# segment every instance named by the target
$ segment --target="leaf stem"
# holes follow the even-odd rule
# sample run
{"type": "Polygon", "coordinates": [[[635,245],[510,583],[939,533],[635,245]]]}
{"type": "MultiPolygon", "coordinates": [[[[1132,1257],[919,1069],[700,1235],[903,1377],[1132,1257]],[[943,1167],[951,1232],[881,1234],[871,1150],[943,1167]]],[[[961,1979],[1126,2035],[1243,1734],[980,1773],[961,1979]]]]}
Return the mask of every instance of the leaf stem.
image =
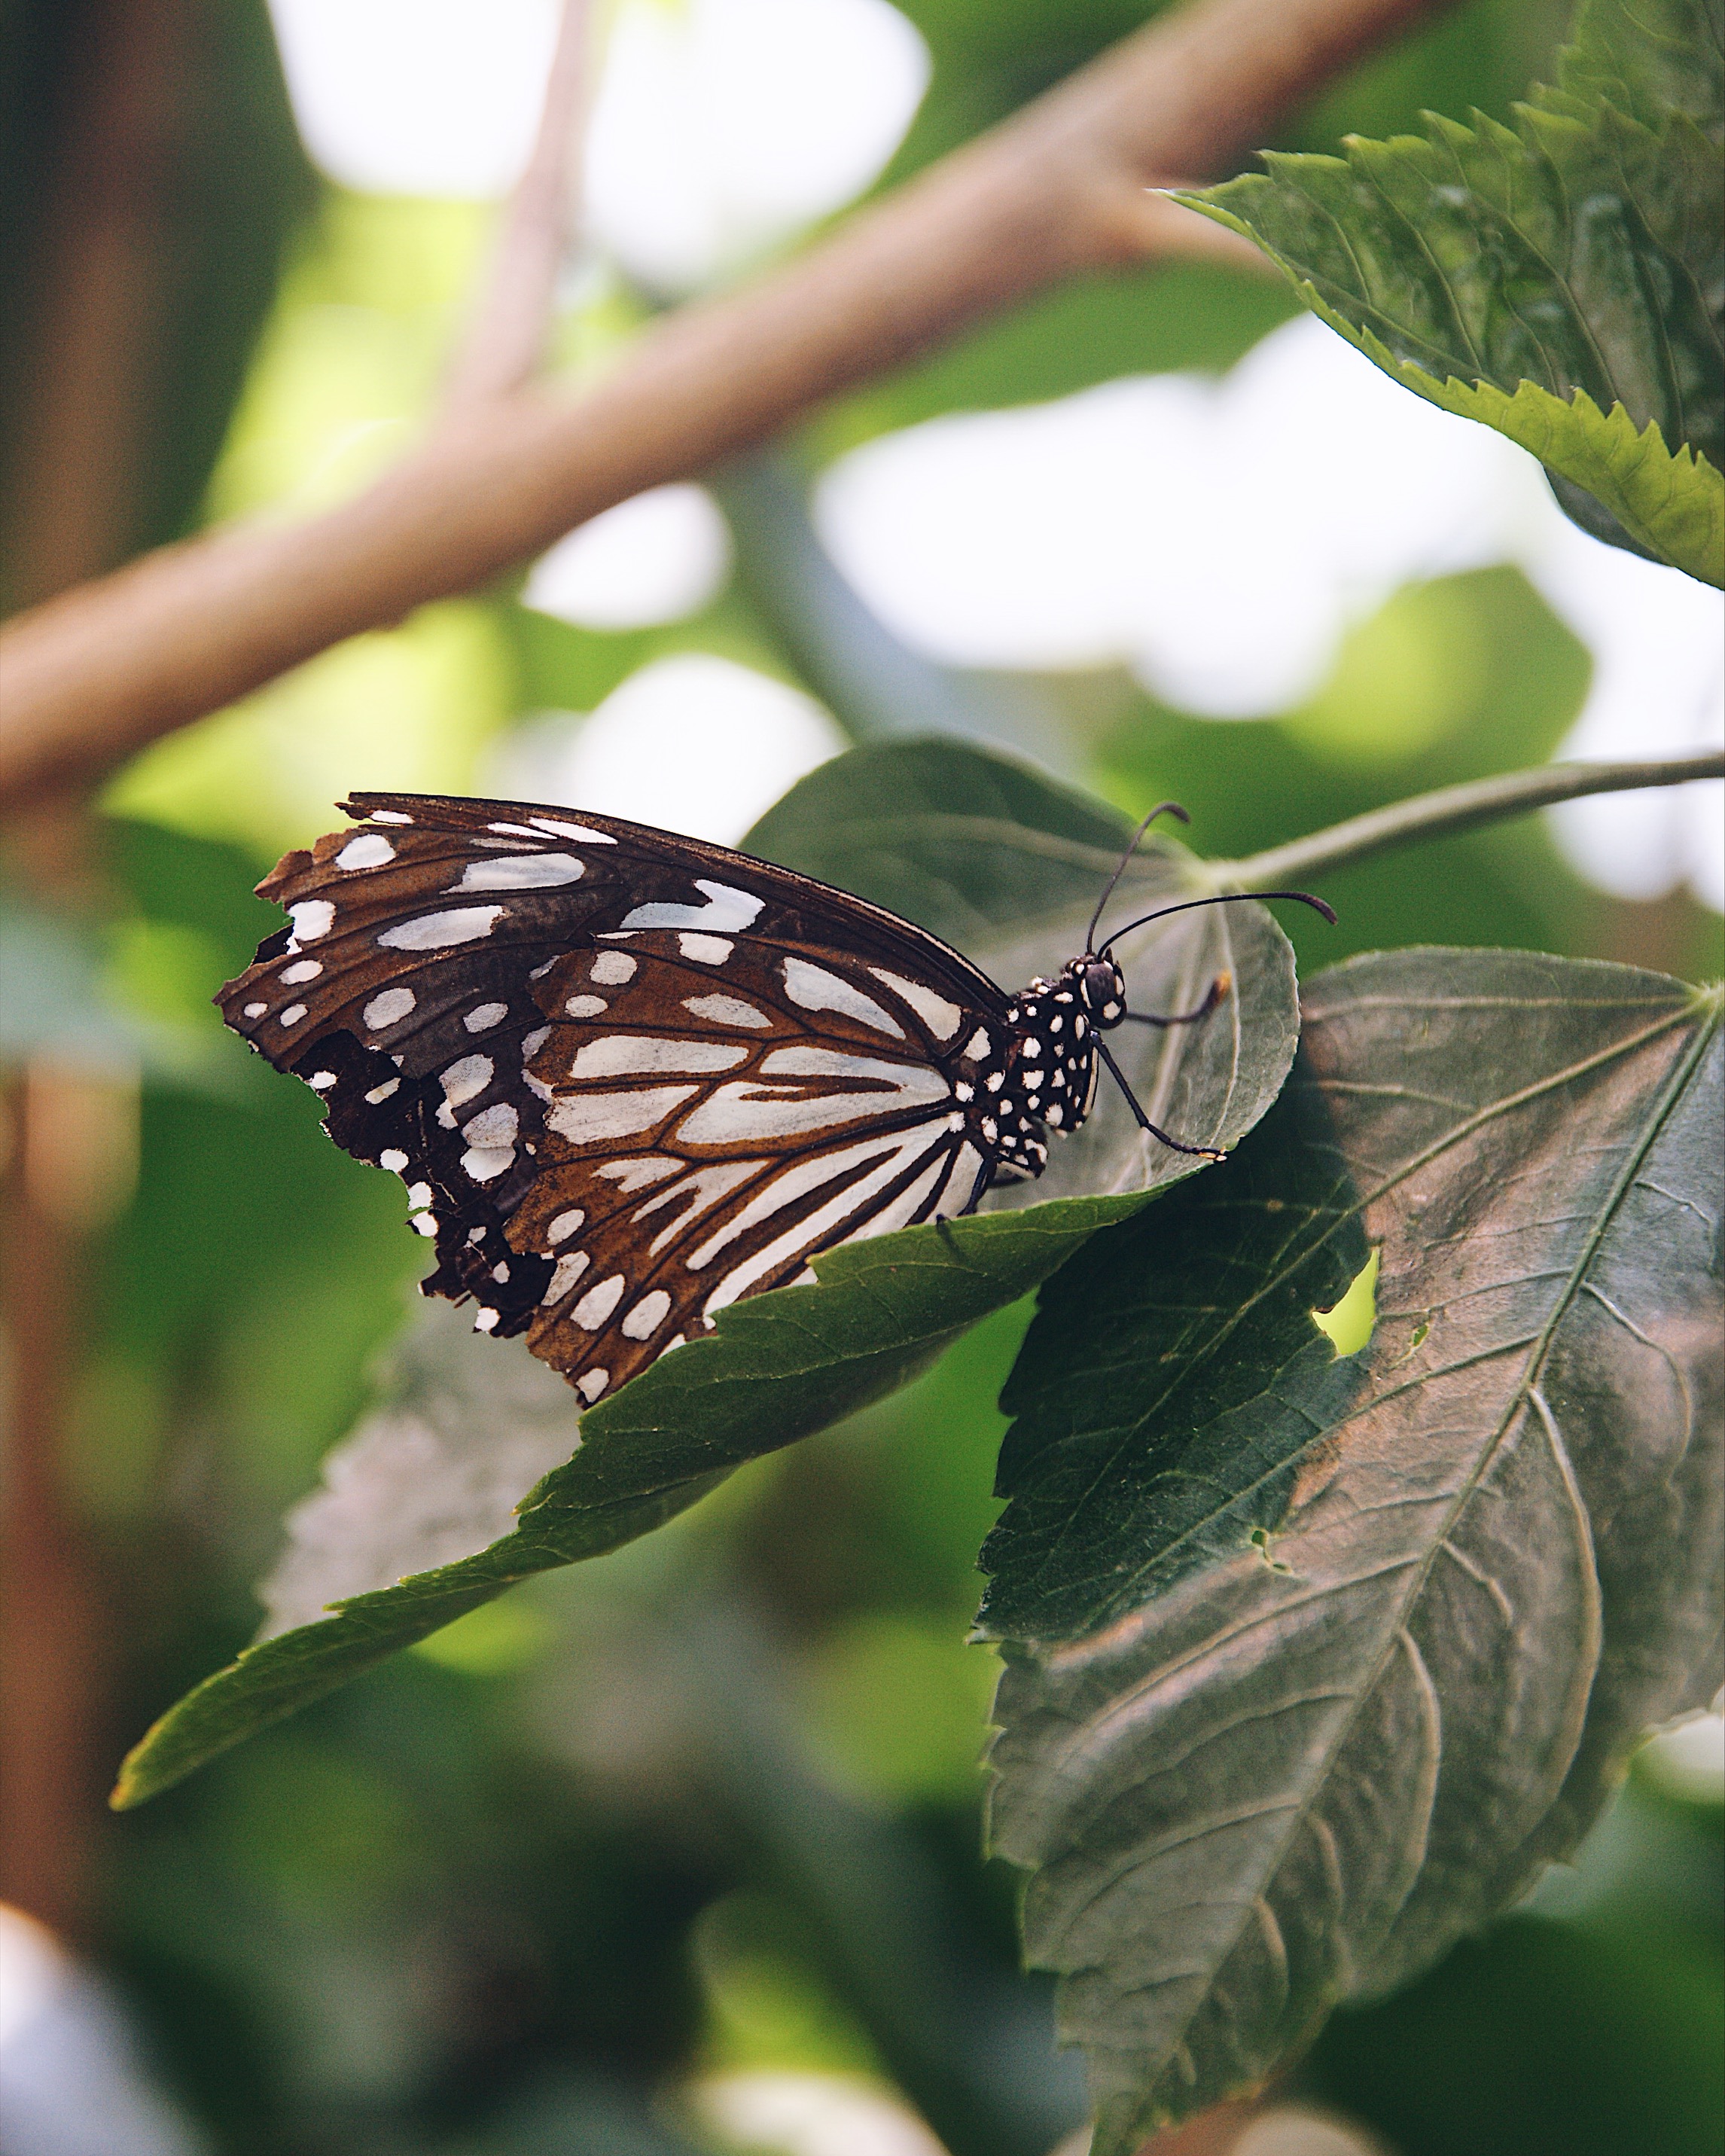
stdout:
{"type": "Polygon", "coordinates": [[[1446,788],[1388,806],[1236,862],[1212,864],[1213,873],[1227,884],[1283,883],[1349,865],[1397,845],[1469,829],[1565,800],[1596,793],[1669,786],[1725,776],[1725,752],[1712,752],[1687,757],[1636,762],[1554,763],[1446,788]]]}

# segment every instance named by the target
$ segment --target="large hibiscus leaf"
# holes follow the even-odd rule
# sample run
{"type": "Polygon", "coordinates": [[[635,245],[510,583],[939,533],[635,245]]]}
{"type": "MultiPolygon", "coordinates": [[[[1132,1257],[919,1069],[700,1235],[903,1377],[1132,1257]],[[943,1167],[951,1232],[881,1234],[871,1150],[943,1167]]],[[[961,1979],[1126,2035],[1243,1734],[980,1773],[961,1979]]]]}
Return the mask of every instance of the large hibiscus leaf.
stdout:
{"type": "Polygon", "coordinates": [[[1024,1914],[1029,1958],[1062,1973],[1062,2030],[1089,2052],[1100,2118],[1096,2156],[1122,2156],[1151,2127],[1262,2080],[1343,1998],[1384,1991],[1504,1907],[1580,1836],[1645,1729],[1712,1696],[1721,1620],[1722,995],[1626,968],[1513,952],[1422,950],[1368,957],[1322,974],[1307,992],[1301,1056],[1282,1100],[1226,1169],[1090,1244],[1047,1289],[1013,1381],[983,1630],[1004,1648],[992,1825],[996,1847],[1032,1871],[1024,1914]],[[1377,1322],[1366,1347],[1341,1356],[1317,1324],[1377,1252],[1377,1322]]]}

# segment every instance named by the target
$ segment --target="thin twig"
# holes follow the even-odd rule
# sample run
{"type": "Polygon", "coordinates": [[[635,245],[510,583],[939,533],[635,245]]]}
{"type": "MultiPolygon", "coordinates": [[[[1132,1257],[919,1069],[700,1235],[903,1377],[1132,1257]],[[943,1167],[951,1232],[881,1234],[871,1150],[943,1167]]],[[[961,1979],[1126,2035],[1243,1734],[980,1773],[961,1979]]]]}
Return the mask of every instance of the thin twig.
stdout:
{"type": "Polygon", "coordinates": [[[1725,777],[1725,753],[1711,752],[1685,758],[1612,763],[1556,763],[1440,789],[1365,814],[1235,863],[1211,865],[1213,871],[1229,884],[1282,883],[1348,865],[1394,846],[1463,831],[1585,795],[1664,787],[1725,777]]]}
{"type": "Polygon", "coordinates": [[[516,389],[537,374],[544,357],[559,273],[575,221],[588,77],[590,28],[588,0],[564,0],[533,150],[501,220],[489,271],[468,334],[450,369],[446,398],[451,408],[494,399],[516,389]]]}
{"type": "Polygon", "coordinates": [[[990,313],[1067,276],[1166,251],[1173,215],[1145,218],[1143,188],[1163,176],[1226,170],[1295,106],[1363,53],[1450,3],[1450,0],[1196,0],[1153,23],[983,137],[956,152],[776,273],[732,295],[680,309],[641,337],[626,366],[578,398],[533,390],[451,413],[418,450],[362,495],[306,523],[257,522],[167,549],[18,619],[0,639],[6,716],[0,738],[0,803],[101,774],[152,740],[225,705],[347,635],[398,621],[421,603],[479,586],[603,509],[658,483],[687,477],[773,435],[820,401],[895,367],[990,313]]]}

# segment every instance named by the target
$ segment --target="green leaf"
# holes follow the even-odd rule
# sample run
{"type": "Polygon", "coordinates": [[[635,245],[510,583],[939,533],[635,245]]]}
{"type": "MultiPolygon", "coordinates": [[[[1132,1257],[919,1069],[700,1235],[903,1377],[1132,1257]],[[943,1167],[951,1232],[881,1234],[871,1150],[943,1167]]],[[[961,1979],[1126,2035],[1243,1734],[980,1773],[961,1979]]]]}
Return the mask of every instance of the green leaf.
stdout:
{"type": "Polygon", "coordinates": [[[1576,44],[1561,57],[1557,89],[1536,88],[1510,128],[1476,112],[1471,126],[1428,115],[1426,136],[1347,141],[1344,157],[1267,155],[1267,171],[1176,198],[1255,240],[1291,278],[1309,307],[1406,387],[1444,408],[1496,428],[1543,459],[1564,510],[1595,536],[1677,566],[1715,585],[1725,582],[1725,74],[1720,0],[1651,0],[1635,13],[1620,0],[1593,0],[1578,18],[1576,44]]]}
{"type": "MultiPolygon", "coordinates": [[[[583,1416],[575,1455],[530,1491],[514,1530],[482,1548],[381,1588],[363,1535],[349,1553],[357,1571],[335,1614],[259,1642],[171,1709],[129,1758],[114,1801],[139,1803],[213,1756],[533,1573],[614,1549],[685,1509],[739,1465],[815,1431],[906,1382],[976,1321],[1025,1294],[1071,1256],[1097,1228],[1118,1222],[1194,1164],[1142,1138],[1122,1102],[1106,1096],[1039,1183],[1009,1187],[990,1214],[838,1249],[814,1261],[819,1284],[745,1300],[720,1314],[716,1330],[660,1362],[583,1416]]],[[[1112,810],[1052,783],[1027,766],[952,743],[911,743],[861,750],[827,765],[793,792],[750,839],[752,849],[888,905],[945,935],[1014,985],[1082,948],[1087,917],[1131,830],[1112,810]]],[[[1298,1034],[1291,952],[1270,915],[1250,903],[1178,916],[1122,946],[1138,1008],[1189,1009],[1219,970],[1233,974],[1235,992],[1204,1026],[1122,1036],[1122,1056],[1151,1114],[1194,1142],[1230,1147],[1265,1113],[1286,1076],[1298,1034]]],[[[421,1357],[383,1409],[466,1433],[475,1454],[537,1413],[503,1394],[437,1405],[440,1379],[421,1357]]],[[[1212,887],[1202,865],[1167,840],[1155,840],[1123,876],[1109,921],[1212,887]]],[[[499,1342],[499,1361],[526,1352],[499,1342]]]]}
{"type": "Polygon", "coordinates": [[[1515,952],[1421,950],[1360,958],[1320,976],[1307,992],[1301,1055],[1279,1105],[1228,1167],[1092,1244],[1047,1289],[1009,1388],[1000,1490],[1011,1502],[987,1548],[983,1633],[1004,1645],[991,1830],[998,1850],[1033,1871],[1024,1910],[1029,1958],[1062,1973],[1062,2033],[1088,2051],[1100,2118],[1096,2156],[1123,2156],[1150,2128],[1258,2082],[1309,2036],[1337,1999],[1389,1990],[1497,1913],[1579,1840],[1643,1730],[1711,1697],[1721,1624],[1722,997],[1633,969],[1515,952]],[[1377,1252],[1376,1321],[1368,1345],[1343,1358],[1316,1326],[1377,1252]]]}

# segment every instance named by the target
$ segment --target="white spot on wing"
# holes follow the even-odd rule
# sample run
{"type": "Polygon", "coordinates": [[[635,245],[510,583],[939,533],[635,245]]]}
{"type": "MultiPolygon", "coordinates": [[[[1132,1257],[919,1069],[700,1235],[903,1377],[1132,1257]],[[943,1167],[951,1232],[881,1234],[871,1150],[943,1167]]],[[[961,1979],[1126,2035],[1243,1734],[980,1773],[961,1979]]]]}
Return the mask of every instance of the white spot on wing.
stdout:
{"type": "Polygon", "coordinates": [[[531,820],[538,831],[593,844],[611,844],[618,843],[613,836],[581,824],[544,816],[535,815],[531,820]]]}
{"type": "Polygon", "coordinates": [[[485,1148],[512,1146],[518,1134],[518,1114],[515,1107],[506,1101],[488,1108],[464,1125],[462,1134],[471,1147],[485,1148]]]}
{"type": "Polygon", "coordinates": [[[670,1296],[664,1290],[655,1290],[641,1299],[624,1319],[620,1329],[627,1337],[640,1341],[647,1340],[664,1321],[670,1309],[670,1296]]]}
{"type": "Polygon", "coordinates": [[[378,934],[377,942],[383,947],[417,951],[444,948],[487,936],[505,909],[501,904],[474,907],[448,909],[395,923],[378,934]]]}
{"type": "Polygon", "coordinates": [[[656,902],[634,908],[619,924],[624,930],[695,928],[717,931],[739,931],[747,928],[762,911],[766,901],[755,895],[709,879],[696,878],[695,888],[706,896],[703,906],[656,902]]]}
{"type": "Polygon", "coordinates": [[[301,958],[284,969],[280,977],[282,984],[291,987],[302,985],[320,977],[324,970],[321,962],[301,958]]]}
{"type": "Polygon", "coordinates": [[[264,1002],[254,1002],[248,1004],[243,1007],[243,1016],[248,1019],[254,1019],[264,1014],[268,1010],[268,1004],[264,1002]]]}
{"type": "Polygon", "coordinates": [[[304,1019],[307,1013],[307,1006],[301,1003],[294,1004],[279,1013],[279,1023],[285,1028],[291,1027],[304,1019]]]}
{"type": "Polygon", "coordinates": [[[473,1055],[463,1057],[446,1068],[441,1075],[441,1084],[447,1104],[456,1108],[483,1091],[490,1081],[495,1071],[492,1059],[482,1055],[473,1055]]]}
{"type": "Polygon", "coordinates": [[[692,1085],[658,1088],[641,1088],[619,1092],[589,1093],[558,1099],[546,1112],[547,1127],[573,1143],[587,1143],[632,1135],[653,1128],[699,1090],[692,1085]]]}
{"type": "Polygon", "coordinates": [[[723,937],[691,932],[679,934],[680,953],[686,959],[709,964],[722,964],[731,957],[735,944],[723,937]]]}
{"type": "Polygon", "coordinates": [[[375,823],[385,824],[392,825],[411,825],[413,819],[409,815],[403,812],[388,809],[377,809],[370,812],[370,820],[375,823]]]}
{"type": "Polygon", "coordinates": [[[508,1004],[501,1002],[489,1002],[479,1005],[467,1014],[463,1021],[465,1029],[475,1034],[491,1029],[507,1015],[508,1004]]]}
{"type": "Polygon", "coordinates": [[[924,984],[913,981],[878,967],[870,967],[870,974],[895,992],[922,1019],[937,1040],[947,1040],[956,1033],[963,1016],[962,1009],[924,984]]]}
{"type": "Polygon", "coordinates": [[[678,1173],[685,1163],[661,1156],[646,1155],[627,1160],[606,1163],[593,1171],[598,1178],[616,1183],[623,1192],[629,1193],[664,1179],[666,1175],[678,1173]]]}
{"type": "Polygon", "coordinates": [[[379,1105],[395,1093],[399,1089],[401,1080],[398,1077],[388,1081],[367,1092],[364,1097],[369,1105],[379,1105]]]}
{"type": "Polygon", "coordinates": [[[322,1091],[333,1087],[337,1082],[336,1073],[321,1070],[311,1075],[308,1081],[313,1091],[322,1091]]]}
{"type": "Polygon", "coordinates": [[[553,1246],[566,1240],[584,1224],[586,1216],[582,1209],[569,1209],[557,1214],[548,1224],[546,1239],[553,1246]]]}
{"type": "Polygon", "coordinates": [[[966,1056],[973,1060],[981,1060],[988,1058],[993,1050],[988,1034],[980,1027],[973,1034],[963,1052],[966,1056]]]}
{"type": "Polygon", "coordinates": [[[741,999],[720,994],[714,994],[685,998],[682,1007],[706,1022],[755,1029],[771,1028],[771,1018],[753,1005],[741,999]]]}
{"type": "Polygon", "coordinates": [[[542,1301],[542,1306],[547,1306],[562,1300],[588,1267],[590,1260],[586,1253],[578,1251],[565,1255],[557,1260],[542,1301]]]}
{"type": "Polygon", "coordinates": [[[370,869],[384,865],[395,858],[395,850],[390,840],[378,833],[365,833],[351,839],[335,856],[335,865],[342,870],[352,871],[370,869]]]}
{"type": "Polygon", "coordinates": [[[581,1047],[572,1063],[569,1075],[574,1079],[660,1073],[701,1073],[731,1069],[747,1060],[749,1051],[746,1046],[723,1042],[701,1042],[679,1039],[610,1034],[581,1047]]]}
{"type": "Polygon", "coordinates": [[[398,1148],[388,1148],[379,1155],[379,1163],[384,1169],[398,1173],[408,1166],[408,1155],[398,1148]]]}
{"type": "Polygon", "coordinates": [[[609,1276],[590,1289],[574,1306],[570,1315],[575,1323],[588,1332],[597,1331],[608,1321],[622,1296],[626,1285],[624,1276],[619,1273],[609,1276]]]}
{"type": "Polygon", "coordinates": [[[334,922],[335,907],[330,901],[311,900],[293,903],[288,909],[293,925],[293,937],[296,943],[305,943],[321,937],[328,932],[334,922]]]}
{"type": "Polygon", "coordinates": [[[589,969],[589,980],[603,986],[622,986],[633,979],[638,969],[639,961],[630,954],[614,951],[603,951],[598,954],[589,969]]]}
{"type": "Polygon", "coordinates": [[[597,1400],[605,1390],[609,1382],[609,1371],[601,1368],[588,1369],[576,1382],[576,1389],[589,1404],[597,1400]]]}
{"type": "Polygon", "coordinates": [[[850,982],[818,965],[797,957],[787,957],[782,964],[788,994],[800,1007],[814,1010],[830,1010],[846,1015],[899,1040],[905,1039],[903,1029],[875,1000],[850,982]]]}
{"type": "Polygon", "coordinates": [[[475,1147],[463,1153],[460,1166],[470,1180],[481,1183],[490,1181],[504,1173],[513,1164],[516,1156],[513,1147],[490,1148],[475,1147]]]}
{"type": "Polygon", "coordinates": [[[576,995],[567,998],[564,1008],[567,1016],[576,1019],[585,1019],[598,1015],[608,1008],[607,998],[594,995],[576,995]]]}
{"type": "Polygon", "coordinates": [[[393,987],[381,991],[367,1004],[362,1013],[362,1022],[367,1029],[374,1031],[386,1029],[396,1024],[410,1014],[416,1006],[417,999],[414,991],[406,987],[393,987]]]}
{"type": "Polygon", "coordinates": [[[480,1310],[475,1321],[474,1329],[477,1332],[489,1333],[495,1329],[500,1320],[500,1312],[495,1309],[485,1307],[480,1310]]]}
{"type": "Polygon", "coordinates": [[[584,872],[584,865],[571,855],[554,852],[527,855],[497,857],[468,862],[458,883],[451,888],[456,891],[496,891],[548,888],[568,885],[578,880],[584,872]]]}

